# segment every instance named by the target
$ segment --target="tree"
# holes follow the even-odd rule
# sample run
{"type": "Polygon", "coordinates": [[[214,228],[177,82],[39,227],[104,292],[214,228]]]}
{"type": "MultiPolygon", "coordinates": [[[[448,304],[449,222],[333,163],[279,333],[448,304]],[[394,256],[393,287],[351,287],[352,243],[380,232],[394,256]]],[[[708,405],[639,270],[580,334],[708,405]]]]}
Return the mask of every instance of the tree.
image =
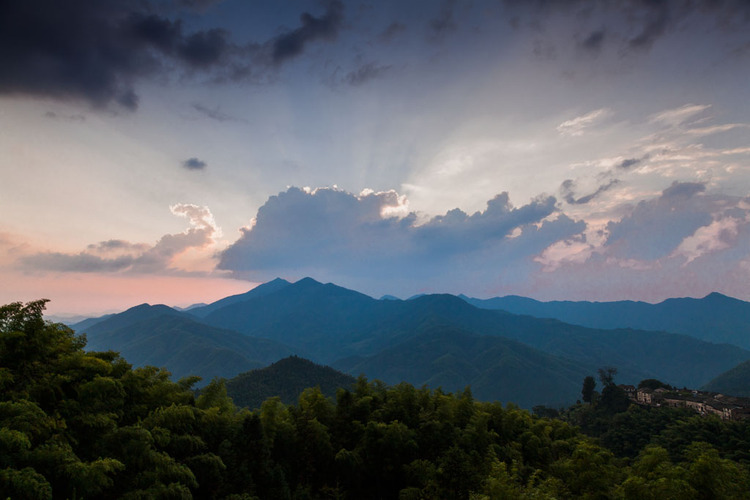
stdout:
{"type": "Polygon", "coordinates": [[[643,388],[647,388],[653,390],[660,388],[665,388],[663,389],[671,390],[673,387],[656,379],[651,378],[649,379],[645,379],[641,381],[638,385],[639,389],[643,388]]]}
{"type": "Polygon", "coordinates": [[[584,402],[591,403],[594,395],[594,390],[596,386],[596,382],[593,376],[588,376],[584,378],[582,390],[582,399],[584,402]]]}
{"type": "Polygon", "coordinates": [[[614,385],[614,377],[617,373],[617,368],[613,367],[604,367],[598,369],[598,375],[600,380],[602,384],[605,388],[609,386],[614,385]]]}

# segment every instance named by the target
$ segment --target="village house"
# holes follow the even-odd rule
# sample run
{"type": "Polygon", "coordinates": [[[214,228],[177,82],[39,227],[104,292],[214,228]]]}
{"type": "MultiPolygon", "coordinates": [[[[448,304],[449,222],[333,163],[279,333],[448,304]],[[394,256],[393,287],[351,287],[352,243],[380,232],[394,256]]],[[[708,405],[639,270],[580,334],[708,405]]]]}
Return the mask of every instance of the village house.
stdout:
{"type": "Polygon", "coordinates": [[[619,387],[627,394],[628,398],[632,400],[636,400],[636,396],[637,390],[635,386],[631,385],[621,385],[617,386],[619,387]]]}
{"type": "Polygon", "coordinates": [[[645,406],[664,406],[680,408],[690,408],[701,416],[714,415],[724,420],[742,420],[750,418],[750,399],[692,390],[675,390],[671,391],[661,388],[654,390],[647,388],[638,388],[635,393],[635,397],[629,395],[633,401],[645,406]]]}

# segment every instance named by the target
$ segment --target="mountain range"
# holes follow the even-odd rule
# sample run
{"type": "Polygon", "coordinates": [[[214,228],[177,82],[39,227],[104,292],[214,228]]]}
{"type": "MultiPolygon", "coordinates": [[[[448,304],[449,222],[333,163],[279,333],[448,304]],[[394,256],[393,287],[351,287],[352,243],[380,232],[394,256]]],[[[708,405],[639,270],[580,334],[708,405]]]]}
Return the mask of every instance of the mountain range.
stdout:
{"type": "Polygon", "coordinates": [[[469,298],[463,295],[458,296],[476,307],[503,311],[542,318],[553,318],[567,323],[601,329],[628,328],[663,331],[683,334],[711,342],[733,344],[750,350],[750,303],[717,293],[712,293],[703,298],[671,298],[657,304],[636,301],[590,302],[555,301],[545,302],[518,296],[509,296],[486,299],[469,298]]]}
{"type": "MultiPolygon", "coordinates": [[[[512,401],[527,407],[538,404],[561,405],[577,400],[583,377],[606,365],[618,368],[617,382],[634,383],[646,378],[656,378],[676,386],[699,387],[742,362],[750,359],[750,351],[736,345],[711,343],[696,337],[711,337],[706,331],[695,335],[635,329],[644,319],[632,314],[624,316],[617,326],[590,327],[532,315],[543,314],[541,303],[517,297],[505,302],[524,304],[531,310],[496,310],[503,299],[484,301],[444,294],[419,296],[405,301],[392,298],[377,300],[355,291],[305,278],[293,284],[279,278],[242,294],[228,297],[213,303],[181,311],[161,305],[142,305],[102,319],[89,319],[72,327],[87,334],[90,350],[118,350],[133,365],[150,364],[167,367],[176,377],[197,373],[207,381],[216,376],[227,377],[269,364],[292,354],[334,367],[355,376],[361,374],[390,383],[406,382],[454,391],[470,386],[479,399],[512,401]]],[[[710,325],[710,302],[725,303],[717,293],[703,299],[674,299],[699,301],[687,303],[691,315],[703,310],[702,324],[710,325]]],[[[682,302],[670,303],[670,314],[680,314],[674,305],[682,302]]],[[[750,304],[726,297],[746,307],[750,304]]]]}

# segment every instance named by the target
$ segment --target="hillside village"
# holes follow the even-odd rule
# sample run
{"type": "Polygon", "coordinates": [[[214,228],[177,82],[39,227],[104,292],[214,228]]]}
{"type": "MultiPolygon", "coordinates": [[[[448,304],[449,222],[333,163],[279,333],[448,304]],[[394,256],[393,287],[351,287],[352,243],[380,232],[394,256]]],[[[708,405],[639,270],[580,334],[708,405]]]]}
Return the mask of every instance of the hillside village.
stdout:
{"type": "Polygon", "coordinates": [[[630,400],[642,406],[688,408],[692,409],[703,416],[715,415],[724,420],[743,420],[750,419],[750,398],[746,398],[688,389],[669,389],[662,387],[654,389],[646,387],[637,388],[631,385],[620,385],[619,387],[625,391],[630,400]]]}

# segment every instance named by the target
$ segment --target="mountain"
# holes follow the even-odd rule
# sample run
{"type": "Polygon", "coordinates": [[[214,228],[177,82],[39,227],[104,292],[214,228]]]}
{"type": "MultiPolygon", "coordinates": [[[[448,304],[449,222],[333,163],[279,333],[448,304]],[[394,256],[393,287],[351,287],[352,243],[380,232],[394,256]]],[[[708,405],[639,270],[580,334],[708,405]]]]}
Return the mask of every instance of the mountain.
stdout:
{"type": "Polygon", "coordinates": [[[493,327],[488,324],[492,319],[478,314],[472,315],[470,320],[475,330],[514,339],[548,353],[560,356],[586,364],[600,366],[609,365],[619,368],[618,380],[624,383],[635,383],[646,378],[656,378],[677,386],[699,387],[720,373],[742,361],[750,359],[750,351],[727,344],[716,344],[699,340],[689,336],[664,332],[627,329],[594,329],[565,323],[552,319],[544,319],[498,311],[486,311],[499,314],[501,319],[493,327]]]}
{"type": "Polygon", "coordinates": [[[386,295],[381,296],[379,300],[397,300],[395,301],[401,300],[401,299],[395,296],[386,294],[386,295]]]}
{"type": "Polygon", "coordinates": [[[96,317],[88,318],[82,320],[75,323],[70,324],[69,326],[76,331],[84,331],[96,324],[114,316],[116,314],[107,314],[100,317],[96,317]]]}
{"type": "Polygon", "coordinates": [[[300,357],[292,356],[280,360],[264,368],[252,370],[238,375],[226,381],[227,393],[238,407],[259,408],[262,402],[271,397],[277,396],[286,404],[292,404],[297,402],[299,395],[304,389],[311,387],[319,387],[324,395],[334,399],[338,388],[351,388],[355,382],[355,378],[327,366],[322,366],[300,357]]]}
{"type": "Polygon", "coordinates": [[[367,358],[352,358],[335,363],[335,367],[355,375],[362,373],[390,384],[396,384],[403,381],[419,386],[425,385],[451,392],[461,391],[469,385],[474,396],[480,400],[512,402],[527,408],[540,404],[557,407],[571,404],[580,397],[581,384],[584,377],[594,372],[595,368],[585,366],[536,350],[518,342],[499,337],[481,336],[452,327],[430,326],[413,338],[367,358]]]}
{"type": "Polygon", "coordinates": [[[203,303],[197,303],[184,307],[172,306],[172,308],[178,311],[183,312],[190,311],[190,310],[198,308],[207,306],[209,304],[203,303]]]}
{"type": "Polygon", "coordinates": [[[358,343],[369,338],[371,331],[370,325],[379,321],[390,306],[396,306],[401,303],[397,301],[378,301],[366,295],[331,284],[322,284],[310,278],[305,278],[278,291],[227,305],[212,312],[203,318],[207,324],[233,330],[253,336],[273,339],[299,349],[316,362],[326,363],[341,357],[359,353],[358,343]]]}
{"type": "Polygon", "coordinates": [[[461,296],[464,300],[478,307],[534,316],[541,318],[553,318],[568,323],[595,328],[611,329],[616,328],[630,328],[648,330],[666,331],[683,334],[711,342],[720,343],[729,343],[750,350],[750,303],[717,293],[712,293],[701,299],[689,298],[677,298],[669,299],[657,304],[629,301],[605,302],[579,302],[563,301],[541,302],[527,298],[515,296],[498,297],[484,300],[461,296]]]}
{"type": "Polygon", "coordinates": [[[377,300],[354,291],[306,278],[276,291],[216,309],[203,319],[206,323],[257,337],[269,338],[290,346],[317,362],[330,364],[342,358],[368,357],[407,341],[429,326],[454,327],[471,334],[510,338],[540,351],[577,362],[587,367],[615,366],[619,369],[618,381],[634,383],[646,378],[657,378],[673,385],[698,387],[735,365],[750,358],[750,352],[734,346],[710,344],[685,335],[628,329],[602,330],[567,324],[560,321],[513,314],[503,311],[480,309],[453,295],[426,295],[406,301],[377,300]]]}
{"type": "Polygon", "coordinates": [[[89,343],[96,334],[125,328],[141,322],[163,316],[168,316],[176,318],[190,318],[190,316],[165,305],[160,304],[156,305],[152,305],[145,303],[133,307],[121,313],[104,316],[100,318],[93,318],[94,321],[86,320],[71,327],[78,333],[87,333],[89,343]]]}
{"type": "Polygon", "coordinates": [[[278,278],[258,286],[245,293],[231,296],[224,298],[207,305],[190,308],[189,313],[198,317],[203,318],[210,314],[214,311],[227,306],[254,298],[263,296],[280,290],[290,285],[288,281],[278,278]]]}
{"type": "Polygon", "coordinates": [[[167,368],[176,379],[190,375],[202,376],[204,384],[215,377],[230,377],[253,368],[260,367],[293,353],[292,349],[271,340],[254,338],[235,332],[209,326],[196,321],[188,315],[176,311],[166,306],[143,304],[102,321],[81,332],[87,334],[87,351],[116,350],[130,363],[136,366],[150,365],[167,368]]]}
{"type": "Polygon", "coordinates": [[[706,391],[721,393],[727,395],[735,396],[750,397],[750,361],[746,361],[721,374],[701,388],[706,391]]]}
{"type": "Polygon", "coordinates": [[[438,383],[454,389],[471,383],[480,394],[503,399],[531,394],[536,390],[549,403],[565,403],[578,394],[581,371],[570,368],[573,364],[591,375],[598,367],[613,366],[618,369],[617,382],[634,383],[653,377],[676,386],[699,387],[750,357],[750,351],[727,344],[714,344],[681,334],[625,328],[611,329],[591,328],[555,320],[474,307],[464,299],[449,295],[425,295],[407,300],[377,300],[355,291],[306,278],[294,283],[278,279],[248,291],[184,313],[162,305],[144,304],[86,327],[90,348],[119,350],[132,363],[165,366],[178,376],[193,373],[209,378],[217,375],[228,377],[295,354],[357,374],[359,369],[369,377],[397,381],[398,363],[404,363],[402,370],[417,370],[405,380],[414,383],[438,383]],[[493,378],[510,377],[510,366],[517,370],[517,384],[524,389],[537,382],[535,373],[544,373],[547,380],[559,379],[562,385],[552,389],[541,386],[516,393],[491,392],[493,378]],[[424,334],[443,335],[447,346],[456,346],[458,336],[478,350],[438,352],[436,343],[425,340],[424,334]],[[488,352],[488,359],[477,357],[483,352],[488,352]],[[410,368],[411,359],[421,362],[410,368]],[[490,361],[497,357],[499,366],[490,361]]]}

